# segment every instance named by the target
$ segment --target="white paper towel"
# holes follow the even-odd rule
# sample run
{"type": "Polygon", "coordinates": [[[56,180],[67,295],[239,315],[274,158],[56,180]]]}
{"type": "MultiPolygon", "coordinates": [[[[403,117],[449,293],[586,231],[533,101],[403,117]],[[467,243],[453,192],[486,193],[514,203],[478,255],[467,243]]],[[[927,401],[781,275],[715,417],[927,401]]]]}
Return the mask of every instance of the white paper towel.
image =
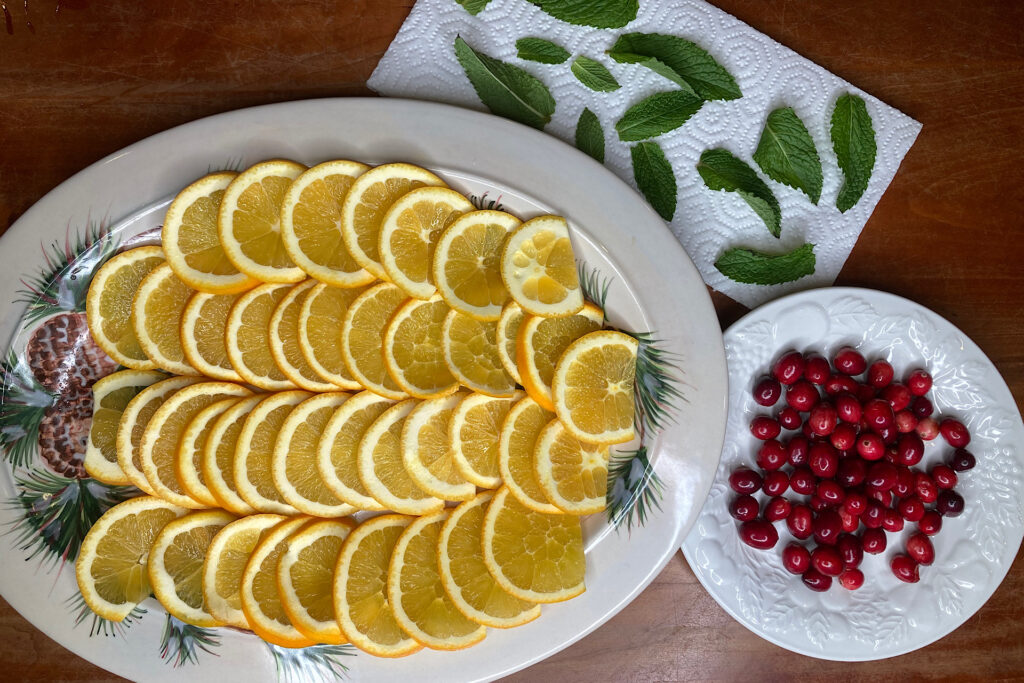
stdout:
{"type": "Polygon", "coordinates": [[[622,29],[597,29],[570,25],[553,18],[525,0],[493,0],[474,18],[453,0],[419,0],[367,83],[379,94],[441,101],[486,111],[452,51],[457,33],[477,50],[527,70],[545,83],[556,101],[556,111],[545,131],[572,144],[579,113],[588,106],[600,119],[606,138],[606,165],[635,188],[628,144],[618,140],[613,126],[627,108],[652,93],[677,89],[671,82],[638,65],[617,63],[605,54],[622,32],[655,32],[681,36],[702,46],[734,76],[744,96],[736,100],[707,102],[684,126],[656,139],[673,165],[678,185],[677,209],[670,226],[711,287],[750,307],[797,290],[833,284],[865,224],[919,132],[922,125],[702,0],[649,0],[640,3],[638,18],[622,29]],[[768,114],[777,107],[792,106],[810,131],[823,165],[823,191],[815,207],[802,192],[768,179],[751,160],[768,114]],[[835,99],[846,91],[863,96],[874,123],[878,152],[869,187],[856,206],[842,214],[834,206],[843,181],[829,138],[829,123],[835,99]],[[736,193],[714,192],[706,187],[694,167],[704,149],[724,147],[756,169],[776,194],[782,210],[782,239],[773,238],[753,211],[736,193]],[[816,244],[816,273],[795,282],[772,286],[745,285],[728,280],[712,264],[727,248],[742,246],[771,253],[784,253],[807,241],[816,244]],[[583,86],[569,70],[575,55],[585,55],[604,63],[623,87],[613,93],[597,93],[583,86]],[[562,64],[548,65],[517,59],[515,41],[523,37],[541,37],[565,47],[574,56],[562,64]]]}

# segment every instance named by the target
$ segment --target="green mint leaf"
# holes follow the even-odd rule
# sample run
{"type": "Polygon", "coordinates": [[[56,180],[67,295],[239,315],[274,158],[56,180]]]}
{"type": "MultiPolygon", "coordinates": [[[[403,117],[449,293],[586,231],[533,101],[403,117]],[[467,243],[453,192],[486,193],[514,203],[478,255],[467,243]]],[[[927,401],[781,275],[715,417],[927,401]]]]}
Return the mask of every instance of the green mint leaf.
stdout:
{"type": "Polygon", "coordinates": [[[633,141],[642,140],[664,134],[682,125],[701,108],[705,101],[689,92],[677,90],[668,92],[656,93],[635,104],[627,110],[615,125],[621,141],[633,141]]]}
{"type": "Polygon", "coordinates": [[[592,90],[599,92],[612,92],[622,87],[604,65],[586,56],[580,56],[571,64],[571,71],[581,83],[592,90]]]}
{"type": "Polygon", "coordinates": [[[842,212],[849,210],[858,202],[866,189],[874,166],[877,148],[872,121],[864,100],[857,95],[845,94],[837,99],[831,122],[831,137],[838,164],[844,175],[845,182],[838,195],[836,206],[842,212]]]}
{"type": "Polygon", "coordinates": [[[602,28],[621,28],[636,18],[639,6],[638,0],[528,0],[552,16],[567,23],[602,28]]]}
{"type": "Polygon", "coordinates": [[[732,248],[724,252],[714,265],[725,276],[737,282],[749,284],[768,285],[780,284],[793,281],[814,273],[816,260],[813,250],[815,245],[806,243],[789,253],[778,255],[770,255],[742,248],[732,248]]]}
{"type": "Polygon", "coordinates": [[[820,158],[808,130],[792,108],[787,107],[774,110],[769,114],[757,148],[753,155],[754,160],[765,174],[776,181],[804,192],[815,205],[819,202],[822,186],[822,170],[820,158]]]}
{"type": "Polygon", "coordinates": [[[605,156],[605,141],[603,129],[596,115],[588,108],[584,108],[578,120],[575,135],[576,147],[603,164],[605,156]]]}
{"type": "Polygon", "coordinates": [[[490,0],[454,0],[460,5],[470,14],[475,16],[485,8],[489,4],[490,0]]]}
{"type": "Polygon", "coordinates": [[[555,108],[555,102],[546,86],[539,80],[524,70],[474,50],[458,35],[453,43],[456,56],[481,100],[492,113],[515,120],[541,130],[550,120],[555,108]]]}
{"type": "Polygon", "coordinates": [[[516,41],[517,55],[520,59],[548,64],[559,64],[564,62],[570,57],[570,53],[559,45],[544,39],[533,37],[524,37],[516,41]]]}
{"type": "Polygon", "coordinates": [[[664,220],[670,221],[675,213],[677,198],[677,184],[671,165],[666,158],[662,149],[656,142],[643,142],[630,148],[634,178],[642,194],[664,220]]]}
{"type": "Polygon", "coordinates": [[[732,75],[705,50],[691,41],[675,36],[653,33],[628,33],[620,36],[608,53],[614,60],[624,63],[637,63],[653,70],[683,87],[691,90],[705,100],[728,100],[741,98],[741,92],[732,75]]]}
{"type": "Polygon", "coordinates": [[[696,167],[706,186],[711,190],[735,192],[747,203],[764,222],[770,233],[778,239],[781,231],[781,210],[777,200],[769,187],[747,164],[724,149],[713,149],[703,152],[696,167]]]}

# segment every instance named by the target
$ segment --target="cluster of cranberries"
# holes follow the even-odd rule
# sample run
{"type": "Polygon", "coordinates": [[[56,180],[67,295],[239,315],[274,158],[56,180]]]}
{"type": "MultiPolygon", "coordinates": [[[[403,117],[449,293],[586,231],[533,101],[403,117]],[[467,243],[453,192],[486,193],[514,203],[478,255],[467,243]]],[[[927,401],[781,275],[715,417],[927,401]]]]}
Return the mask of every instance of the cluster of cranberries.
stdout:
{"type": "Polygon", "coordinates": [[[940,530],[943,516],[955,517],[962,513],[965,501],[955,490],[959,473],[975,466],[975,457],[965,449],[971,437],[963,423],[950,417],[937,421],[928,394],[933,380],[925,370],[913,370],[903,383],[894,382],[894,368],[883,359],[869,364],[858,350],[845,346],[836,352],[831,363],[820,354],[785,353],[772,367],[771,374],[756,381],[752,396],[759,405],[772,408],[784,397],[783,407],[773,416],[756,416],[750,423],[751,433],[762,442],[755,457],[759,471],[742,466],[731,473],[729,483],[738,496],[731,501],[730,512],[739,522],[740,539],[756,549],[770,549],[778,543],[779,535],[773,523],[784,520],[791,535],[800,541],[814,537],[815,547],[792,541],[782,551],[783,564],[788,571],[802,576],[804,584],[814,591],[829,590],[834,576],[847,590],[859,589],[865,580],[859,568],[865,553],[880,554],[887,548],[886,532],[902,532],[905,522],[917,523],[917,530],[906,542],[906,552],[894,556],[889,566],[901,581],[918,582],[920,565],[932,564],[935,553],[930,538],[940,530]],[[924,443],[941,435],[955,451],[945,464],[934,465],[928,472],[915,468],[924,457],[924,443]],[[763,508],[753,494],[762,490],[768,498],[763,508]],[[789,491],[808,498],[798,500],[784,496],[789,491]],[[794,433],[780,441],[784,429],[794,433]]]}

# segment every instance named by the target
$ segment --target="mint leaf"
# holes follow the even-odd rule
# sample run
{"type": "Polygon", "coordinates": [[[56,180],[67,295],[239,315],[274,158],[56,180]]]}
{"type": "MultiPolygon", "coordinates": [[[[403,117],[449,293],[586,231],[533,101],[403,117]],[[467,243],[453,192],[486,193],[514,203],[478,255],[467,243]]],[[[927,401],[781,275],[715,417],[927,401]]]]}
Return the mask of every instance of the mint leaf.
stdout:
{"type": "Polygon", "coordinates": [[[524,70],[474,50],[458,35],[454,43],[455,54],[481,100],[494,114],[512,119],[541,130],[549,122],[555,109],[555,102],[546,86],[539,80],[524,70]]]}
{"type": "Polygon", "coordinates": [[[670,221],[675,213],[677,198],[677,184],[672,168],[659,145],[655,142],[644,142],[634,146],[630,149],[634,178],[638,187],[646,199],[664,220],[670,221]]]}
{"type": "Polygon", "coordinates": [[[588,108],[584,108],[578,120],[575,135],[575,143],[577,148],[603,164],[605,156],[605,142],[603,129],[596,115],[588,108]]]}
{"type": "Polygon", "coordinates": [[[765,174],[776,181],[804,192],[815,205],[819,202],[822,186],[822,169],[820,159],[808,130],[792,108],[787,107],[774,110],[769,114],[757,148],[753,155],[754,160],[765,174]]]}
{"type": "Polygon", "coordinates": [[[620,85],[607,68],[598,62],[586,56],[580,56],[571,64],[571,71],[583,85],[597,92],[611,92],[619,89],[620,85]]]}
{"type": "Polygon", "coordinates": [[[470,14],[475,16],[485,8],[489,4],[490,0],[454,0],[460,5],[470,14]]]}
{"type": "Polygon", "coordinates": [[[615,125],[621,141],[633,141],[642,140],[664,134],[684,124],[703,105],[704,100],[691,93],[679,90],[667,92],[656,93],[635,104],[627,110],[615,125]]]}
{"type": "Polygon", "coordinates": [[[516,41],[517,55],[520,59],[548,64],[557,64],[565,62],[570,56],[569,52],[559,45],[541,38],[531,37],[524,37],[516,41]]]}
{"type": "Polygon", "coordinates": [[[637,0],[528,0],[533,4],[539,7],[545,12],[560,20],[571,24],[589,26],[597,28],[621,28],[636,18],[639,5],[637,0]]]}
{"type": "Polygon", "coordinates": [[[841,212],[845,212],[857,203],[867,188],[874,164],[877,150],[875,136],[871,118],[863,99],[856,95],[844,94],[837,100],[831,121],[831,137],[834,151],[846,181],[838,194],[836,206],[841,212]]]}
{"type": "Polygon", "coordinates": [[[789,253],[778,255],[770,255],[742,248],[733,248],[724,252],[714,265],[725,276],[737,282],[749,284],[767,285],[780,284],[793,281],[814,273],[816,260],[813,250],[815,245],[806,243],[789,253]]]}
{"type": "Polygon", "coordinates": [[[622,63],[637,63],[649,68],[707,100],[728,100],[741,98],[741,92],[732,75],[705,50],[691,41],[675,36],[653,33],[628,33],[620,36],[608,53],[615,60],[622,63]]]}
{"type": "Polygon", "coordinates": [[[778,239],[781,231],[781,209],[771,190],[747,164],[724,149],[714,149],[703,152],[696,167],[706,186],[711,190],[735,192],[747,203],[764,222],[770,233],[778,239]]]}

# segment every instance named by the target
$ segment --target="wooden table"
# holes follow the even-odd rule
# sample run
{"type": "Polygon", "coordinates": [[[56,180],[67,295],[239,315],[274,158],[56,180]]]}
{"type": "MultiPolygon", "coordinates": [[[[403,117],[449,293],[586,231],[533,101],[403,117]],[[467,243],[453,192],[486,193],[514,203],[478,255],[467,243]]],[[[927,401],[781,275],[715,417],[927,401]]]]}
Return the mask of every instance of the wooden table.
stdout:
{"type": "MultiPolygon", "coordinates": [[[[1006,378],[1020,407],[1024,398],[1024,4],[1016,0],[903,2],[861,0],[717,0],[720,7],[922,122],[925,128],[867,226],[836,284],[879,288],[914,299],[953,321],[984,349],[1006,378]]],[[[256,104],[313,97],[368,94],[364,83],[408,12],[412,0],[345,0],[333,3],[300,0],[209,2],[202,0],[93,0],[35,0],[11,0],[9,32],[0,34],[0,230],[5,229],[48,190],[97,159],[156,132],[207,115],[256,104]]],[[[813,677],[863,680],[894,677],[1003,678],[1024,676],[1024,562],[1019,558],[992,599],[959,630],[930,647],[888,661],[858,664],[827,663],[787,652],[749,633],[716,605],[677,554],[653,584],[615,618],[579,643],[510,679],[559,681],[720,679],[813,677]]],[[[0,671],[14,679],[109,680],[115,677],[62,649],[0,601],[0,671]]],[[[723,328],[746,312],[743,307],[715,295],[723,328]]]]}

